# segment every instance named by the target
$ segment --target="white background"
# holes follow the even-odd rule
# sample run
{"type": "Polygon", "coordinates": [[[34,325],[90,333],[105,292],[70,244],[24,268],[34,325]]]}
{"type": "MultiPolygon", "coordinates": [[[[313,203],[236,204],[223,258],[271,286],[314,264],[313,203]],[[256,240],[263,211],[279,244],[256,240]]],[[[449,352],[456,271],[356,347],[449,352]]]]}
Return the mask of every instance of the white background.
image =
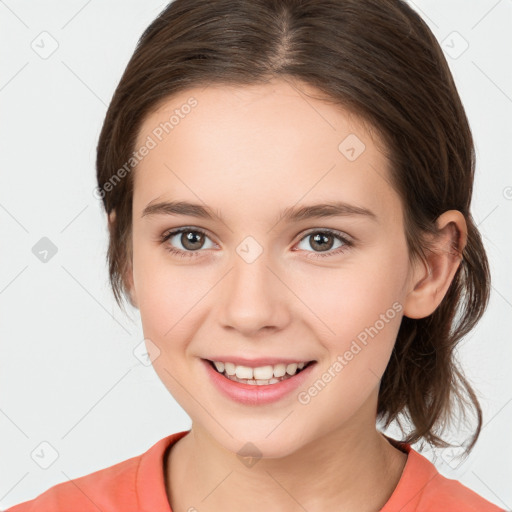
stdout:
{"type": "MultiPolygon", "coordinates": [[[[70,0],[65,2],[0,0],[0,105],[0,231],[0,509],[34,497],[57,483],[95,471],[144,452],[161,437],[190,427],[189,419],[160,382],[151,366],[143,366],[132,352],[143,339],[138,311],[131,310],[129,319],[116,306],[108,284],[105,257],[108,231],[100,202],[91,194],[95,186],[95,148],[106,108],[139,36],[166,4],[158,1],[70,0]],[[32,253],[32,248],[42,237],[50,238],[58,252],[44,264],[32,253]],[[33,451],[51,456],[51,449],[40,442],[48,442],[59,455],[49,469],[43,469],[30,457],[33,451]],[[56,51],[44,60],[30,45],[42,45],[47,49],[58,44],[56,51]]],[[[512,267],[511,262],[512,174],[510,146],[512,142],[512,0],[417,1],[411,4],[424,17],[445,50],[474,133],[478,162],[472,213],[482,233],[491,264],[493,283],[490,305],[482,321],[460,346],[459,357],[480,398],[486,424],[476,447],[464,464],[449,466],[440,451],[425,453],[444,475],[454,478],[500,506],[512,510],[512,339],[512,267]]]]}

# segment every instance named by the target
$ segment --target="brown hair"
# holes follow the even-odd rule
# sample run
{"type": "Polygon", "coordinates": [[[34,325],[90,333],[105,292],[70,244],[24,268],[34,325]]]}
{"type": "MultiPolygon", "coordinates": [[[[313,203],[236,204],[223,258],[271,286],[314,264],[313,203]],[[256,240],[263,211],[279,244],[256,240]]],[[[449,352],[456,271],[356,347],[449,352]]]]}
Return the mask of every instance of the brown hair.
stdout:
{"type": "Polygon", "coordinates": [[[392,183],[402,199],[406,237],[410,258],[425,258],[428,234],[436,234],[435,219],[451,208],[464,213],[469,235],[458,270],[443,301],[430,316],[418,320],[403,317],[393,352],[380,384],[377,415],[387,428],[395,419],[404,433],[400,417],[411,423],[405,442],[425,441],[436,446],[449,446],[440,436],[438,427],[444,427],[453,419],[454,405],[459,405],[465,418],[468,407],[476,413],[477,425],[466,452],[471,451],[483,425],[478,399],[456,363],[454,348],[482,317],[489,299],[490,275],[482,240],[470,212],[475,160],[474,146],[468,121],[446,60],[433,34],[417,13],[400,0],[176,0],[168,5],[144,32],[112,98],[97,146],[97,188],[107,213],[116,212],[115,220],[110,226],[110,243],[107,256],[111,282],[117,304],[128,295],[124,277],[131,260],[131,238],[133,173],[118,173],[130,160],[142,121],[160,104],[179,91],[212,83],[244,86],[266,82],[273,77],[312,85],[330,101],[356,113],[382,136],[392,169],[392,183]]]}

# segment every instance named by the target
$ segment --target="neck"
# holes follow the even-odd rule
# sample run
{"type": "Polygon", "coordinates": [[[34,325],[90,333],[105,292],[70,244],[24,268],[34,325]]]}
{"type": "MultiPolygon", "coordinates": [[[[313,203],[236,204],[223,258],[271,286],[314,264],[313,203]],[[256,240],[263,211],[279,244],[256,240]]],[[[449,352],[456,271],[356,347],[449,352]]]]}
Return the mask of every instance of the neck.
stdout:
{"type": "Polygon", "coordinates": [[[361,425],[334,431],[304,446],[299,450],[283,458],[262,458],[252,465],[244,465],[237,456],[220,445],[206,432],[197,425],[171,449],[167,462],[167,490],[173,512],[192,510],[255,511],[307,510],[311,512],[327,509],[362,512],[378,510],[384,506],[398,483],[408,456],[390,444],[381,433],[377,431],[374,423],[361,430],[361,425]]]}

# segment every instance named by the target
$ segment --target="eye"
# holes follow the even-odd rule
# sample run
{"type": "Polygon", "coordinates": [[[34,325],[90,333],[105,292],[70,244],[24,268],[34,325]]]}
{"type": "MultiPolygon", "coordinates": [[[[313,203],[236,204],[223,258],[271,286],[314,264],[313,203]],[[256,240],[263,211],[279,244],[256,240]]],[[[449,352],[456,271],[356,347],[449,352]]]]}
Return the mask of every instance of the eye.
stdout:
{"type": "Polygon", "coordinates": [[[313,257],[320,257],[333,256],[342,253],[354,244],[339,232],[331,230],[324,230],[311,231],[302,238],[298,245],[305,243],[315,250],[312,251],[299,247],[309,252],[315,253],[313,257]],[[336,246],[336,241],[339,244],[336,246]]]}
{"type": "MultiPolygon", "coordinates": [[[[180,257],[195,257],[200,256],[201,249],[209,249],[216,246],[202,229],[189,227],[183,227],[169,231],[162,236],[160,241],[168,252],[180,257]]],[[[306,234],[300,241],[298,245],[300,249],[313,253],[312,258],[334,256],[343,253],[349,248],[353,246],[353,242],[338,231],[323,229],[317,229],[306,234]],[[312,251],[300,246],[300,244],[306,243],[314,250],[312,251]]]]}
{"type": "Polygon", "coordinates": [[[200,250],[201,249],[208,249],[216,246],[211,241],[205,232],[197,228],[184,227],[178,229],[172,230],[163,235],[161,241],[165,246],[166,250],[181,257],[195,257],[200,250]],[[210,240],[211,245],[205,247],[205,240],[210,240]]]}

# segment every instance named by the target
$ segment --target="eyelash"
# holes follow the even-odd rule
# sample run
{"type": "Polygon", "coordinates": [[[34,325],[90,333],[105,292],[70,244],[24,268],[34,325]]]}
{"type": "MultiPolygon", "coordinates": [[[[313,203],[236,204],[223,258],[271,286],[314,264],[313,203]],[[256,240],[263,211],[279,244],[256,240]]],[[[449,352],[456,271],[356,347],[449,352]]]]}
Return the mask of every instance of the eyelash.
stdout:
{"type": "MultiPolygon", "coordinates": [[[[165,249],[170,253],[181,258],[193,258],[199,256],[201,250],[193,251],[184,251],[176,249],[166,242],[175,235],[187,232],[200,233],[208,238],[208,234],[203,230],[199,228],[195,228],[183,227],[166,232],[162,236],[160,242],[165,245],[165,249]]],[[[332,251],[326,251],[325,253],[317,252],[313,252],[313,258],[322,258],[334,256],[344,253],[348,249],[353,248],[353,242],[348,239],[339,232],[335,230],[327,229],[317,229],[308,231],[299,241],[300,242],[309,236],[316,234],[328,234],[333,236],[344,244],[344,245],[332,251]]]]}

